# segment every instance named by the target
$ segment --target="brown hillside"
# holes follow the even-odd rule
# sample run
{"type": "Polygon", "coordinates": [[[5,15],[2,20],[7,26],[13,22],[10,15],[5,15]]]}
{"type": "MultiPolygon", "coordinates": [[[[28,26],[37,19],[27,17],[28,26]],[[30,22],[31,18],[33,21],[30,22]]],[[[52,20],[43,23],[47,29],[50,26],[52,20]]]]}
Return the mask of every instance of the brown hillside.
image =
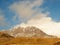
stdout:
{"type": "Polygon", "coordinates": [[[59,42],[59,44],[60,45],[60,39],[58,38],[27,38],[24,37],[20,38],[16,38],[9,40],[11,41],[6,41],[0,45],[57,45],[55,44],[59,45],[57,43],[59,42]]]}

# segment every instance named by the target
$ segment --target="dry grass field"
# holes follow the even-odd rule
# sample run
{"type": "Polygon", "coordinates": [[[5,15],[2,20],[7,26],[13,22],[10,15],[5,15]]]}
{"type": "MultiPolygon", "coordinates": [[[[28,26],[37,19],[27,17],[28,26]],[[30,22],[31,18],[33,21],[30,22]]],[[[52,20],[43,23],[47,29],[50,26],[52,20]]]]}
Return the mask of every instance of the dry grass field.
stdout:
{"type": "Polygon", "coordinates": [[[3,39],[2,38],[0,39],[0,45],[60,45],[60,39],[59,38],[25,38],[25,37],[22,37],[23,38],[3,39]],[[58,44],[57,42],[59,42],[58,44]],[[56,43],[57,43],[57,44],[56,43]]]}

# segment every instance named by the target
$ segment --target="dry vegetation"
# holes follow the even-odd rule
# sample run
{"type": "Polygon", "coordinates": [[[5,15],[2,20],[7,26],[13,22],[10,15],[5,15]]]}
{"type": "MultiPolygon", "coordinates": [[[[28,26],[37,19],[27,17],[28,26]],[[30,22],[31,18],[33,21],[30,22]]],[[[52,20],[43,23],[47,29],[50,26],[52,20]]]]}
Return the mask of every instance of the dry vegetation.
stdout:
{"type": "MultiPolygon", "coordinates": [[[[9,40],[10,39],[2,39],[1,37],[0,41],[0,45],[55,45],[55,43],[60,41],[60,39],[58,38],[26,38],[22,37],[24,38],[13,38],[9,40]]],[[[58,45],[58,44],[57,43],[57,45],[58,45]]],[[[59,43],[59,45],[60,45],[60,44],[59,43]]]]}

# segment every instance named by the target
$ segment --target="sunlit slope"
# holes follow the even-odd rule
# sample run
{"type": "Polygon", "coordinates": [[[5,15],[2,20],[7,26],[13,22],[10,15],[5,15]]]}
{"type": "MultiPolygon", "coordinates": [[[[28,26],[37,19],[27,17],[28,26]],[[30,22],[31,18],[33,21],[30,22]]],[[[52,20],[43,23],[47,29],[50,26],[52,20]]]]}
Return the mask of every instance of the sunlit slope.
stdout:
{"type": "Polygon", "coordinates": [[[14,28],[10,30],[5,30],[0,32],[6,33],[14,37],[38,37],[43,38],[41,37],[46,38],[57,38],[57,36],[53,35],[46,34],[45,32],[38,28],[33,26],[26,26],[28,27],[23,28],[25,27],[20,27],[14,28]]]}
{"type": "MultiPolygon", "coordinates": [[[[1,45],[54,45],[55,43],[60,41],[60,39],[58,38],[29,38],[23,37],[21,38],[14,38],[10,40],[9,40],[6,41],[6,39],[4,43],[4,40],[2,44],[0,44],[1,45]]],[[[1,42],[1,41],[0,40],[0,42],[1,42]]]]}

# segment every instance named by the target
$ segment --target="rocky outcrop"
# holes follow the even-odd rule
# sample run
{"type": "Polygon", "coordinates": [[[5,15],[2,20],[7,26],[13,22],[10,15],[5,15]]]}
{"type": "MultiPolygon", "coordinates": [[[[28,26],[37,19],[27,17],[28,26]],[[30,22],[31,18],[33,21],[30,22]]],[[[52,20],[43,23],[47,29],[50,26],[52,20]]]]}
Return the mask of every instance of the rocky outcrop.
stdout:
{"type": "Polygon", "coordinates": [[[56,36],[50,35],[49,35],[45,33],[40,29],[36,27],[32,26],[26,26],[28,27],[23,28],[25,27],[21,27],[13,28],[14,29],[7,31],[9,30],[3,31],[1,32],[4,32],[14,37],[33,37],[46,38],[58,38],[56,36]]]}

